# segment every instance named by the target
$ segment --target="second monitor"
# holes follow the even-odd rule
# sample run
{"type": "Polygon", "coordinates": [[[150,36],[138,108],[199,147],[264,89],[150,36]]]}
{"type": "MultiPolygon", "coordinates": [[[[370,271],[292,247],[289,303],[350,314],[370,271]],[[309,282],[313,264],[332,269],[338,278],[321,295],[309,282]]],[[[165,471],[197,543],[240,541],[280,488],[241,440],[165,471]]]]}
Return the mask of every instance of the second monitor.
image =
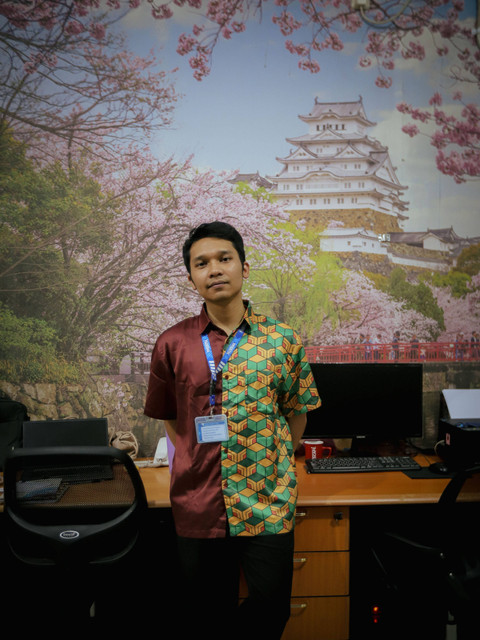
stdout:
{"type": "Polygon", "coordinates": [[[423,367],[421,363],[397,363],[393,362],[373,363],[361,363],[311,363],[312,371],[322,403],[322,407],[307,413],[307,425],[304,438],[367,438],[378,441],[396,441],[414,437],[423,437],[423,367]]]}

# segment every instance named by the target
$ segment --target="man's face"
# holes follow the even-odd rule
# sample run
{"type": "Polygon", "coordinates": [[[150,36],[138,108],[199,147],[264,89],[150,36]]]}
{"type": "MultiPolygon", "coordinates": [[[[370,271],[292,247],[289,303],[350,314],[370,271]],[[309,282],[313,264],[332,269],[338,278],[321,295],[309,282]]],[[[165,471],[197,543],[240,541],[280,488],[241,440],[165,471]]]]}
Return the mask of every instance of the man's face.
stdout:
{"type": "Polygon", "coordinates": [[[239,255],[234,246],[230,241],[217,238],[203,238],[192,245],[190,253],[190,264],[191,272],[189,279],[197,291],[207,303],[226,304],[242,295],[243,278],[248,277],[249,266],[246,262],[242,265],[239,255]]]}

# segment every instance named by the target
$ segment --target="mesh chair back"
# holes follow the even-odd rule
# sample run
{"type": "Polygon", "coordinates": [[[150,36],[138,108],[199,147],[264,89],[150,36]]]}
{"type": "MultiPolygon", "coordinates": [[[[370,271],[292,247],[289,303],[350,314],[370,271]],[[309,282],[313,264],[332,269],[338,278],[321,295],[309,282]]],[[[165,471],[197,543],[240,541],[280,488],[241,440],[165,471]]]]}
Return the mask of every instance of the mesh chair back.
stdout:
{"type": "Polygon", "coordinates": [[[50,448],[16,449],[6,459],[4,475],[5,509],[8,541],[15,556],[25,563],[59,565],[109,563],[117,560],[129,552],[135,543],[146,504],[145,490],[137,469],[129,455],[113,447],[54,447],[50,448]]]}

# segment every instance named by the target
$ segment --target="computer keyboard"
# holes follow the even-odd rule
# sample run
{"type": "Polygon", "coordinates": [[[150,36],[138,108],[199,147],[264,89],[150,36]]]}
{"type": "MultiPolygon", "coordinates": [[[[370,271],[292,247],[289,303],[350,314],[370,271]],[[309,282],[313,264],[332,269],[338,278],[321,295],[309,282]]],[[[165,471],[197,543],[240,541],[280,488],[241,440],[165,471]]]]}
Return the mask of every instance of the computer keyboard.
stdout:
{"type": "Polygon", "coordinates": [[[421,468],[418,462],[408,456],[371,456],[347,457],[335,457],[316,459],[306,459],[307,473],[354,473],[363,472],[416,470],[421,468]]]}
{"type": "Polygon", "coordinates": [[[113,471],[112,467],[109,463],[101,464],[85,465],[77,467],[58,467],[36,468],[29,468],[24,470],[22,476],[22,481],[29,481],[53,478],[60,478],[65,482],[71,484],[78,484],[101,481],[102,480],[109,480],[113,478],[113,471]]]}

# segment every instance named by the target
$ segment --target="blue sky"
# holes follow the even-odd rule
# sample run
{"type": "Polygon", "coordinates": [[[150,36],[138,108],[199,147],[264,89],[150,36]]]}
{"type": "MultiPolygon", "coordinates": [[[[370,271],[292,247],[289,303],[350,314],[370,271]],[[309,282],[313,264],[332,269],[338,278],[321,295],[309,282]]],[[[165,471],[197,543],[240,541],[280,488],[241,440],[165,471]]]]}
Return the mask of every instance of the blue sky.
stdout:
{"type": "MultiPolygon", "coordinates": [[[[437,90],[450,92],[451,88],[445,74],[445,65],[450,62],[433,55],[423,63],[402,61],[393,75],[394,85],[388,90],[375,87],[376,69],[360,70],[357,61],[363,50],[361,35],[347,43],[343,52],[323,53],[319,59],[321,70],[317,75],[298,70],[296,58],[285,50],[283,37],[265,12],[261,23],[251,23],[244,34],[234,35],[230,41],[220,41],[215,50],[211,74],[200,83],[194,79],[188,62],[175,53],[178,34],[190,31],[195,15],[183,9],[175,18],[164,23],[152,20],[146,12],[133,12],[125,23],[132,47],[143,51],[155,47],[165,69],[179,67],[176,77],[176,89],[183,96],[176,108],[172,130],[160,133],[152,149],[160,158],[174,155],[179,159],[194,155],[194,162],[198,167],[247,172],[259,171],[262,175],[275,175],[282,168],[275,158],[287,155],[290,147],[284,138],[306,133],[306,126],[297,116],[309,112],[316,97],[327,102],[355,100],[362,96],[368,119],[376,123],[369,135],[387,145],[400,182],[408,187],[403,198],[409,202],[409,217],[404,229],[412,231],[452,226],[460,236],[480,236],[480,182],[458,185],[450,178],[441,175],[435,167],[434,151],[426,137],[410,138],[401,132],[401,126],[409,121],[394,108],[401,101],[412,102],[417,106],[426,106],[431,95],[437,90]]],[[[478,90],[470,99],[479,102],[478,90]]]]}

